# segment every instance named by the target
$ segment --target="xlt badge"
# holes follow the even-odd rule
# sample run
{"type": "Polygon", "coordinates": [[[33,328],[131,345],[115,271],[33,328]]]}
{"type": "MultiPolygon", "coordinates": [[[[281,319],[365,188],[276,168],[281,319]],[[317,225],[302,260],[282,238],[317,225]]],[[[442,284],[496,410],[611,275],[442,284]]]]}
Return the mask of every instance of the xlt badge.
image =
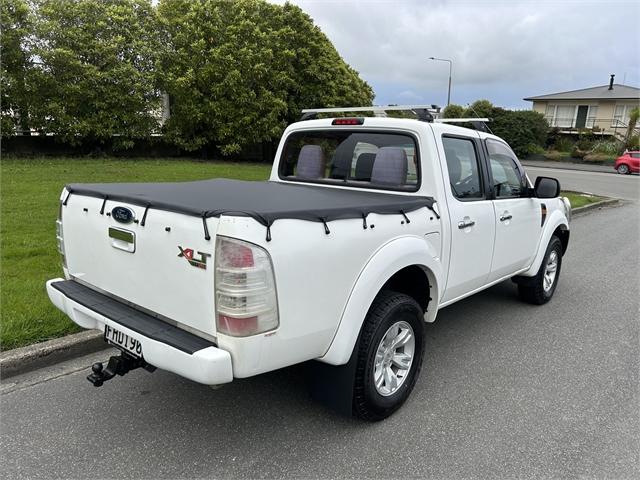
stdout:
{"type": "Polygon", "coordinates": [[[180,252],[177,257],[182,257],[186,259],[190,265],[202,269],[206,269],[207,263],[207,259],[212,256],[210,254],[199,251],[197,253],[200,257],[194,257],[194,250],[190,248],[183,248],[180,246],[178,246],[180,252]]]}

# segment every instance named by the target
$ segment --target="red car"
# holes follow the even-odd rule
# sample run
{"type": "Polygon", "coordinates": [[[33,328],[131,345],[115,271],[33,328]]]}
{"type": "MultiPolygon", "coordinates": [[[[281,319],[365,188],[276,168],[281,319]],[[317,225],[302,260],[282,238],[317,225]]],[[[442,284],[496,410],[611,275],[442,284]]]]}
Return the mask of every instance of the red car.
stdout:
{"type": "Polygon", "coordinates": [[[636,173],[640,173],[640,151],[628,151],[630,152],[625,152],[622,156],[618,157],[615,163],[615,168],[619,174],[623,174],[636,173]]]}

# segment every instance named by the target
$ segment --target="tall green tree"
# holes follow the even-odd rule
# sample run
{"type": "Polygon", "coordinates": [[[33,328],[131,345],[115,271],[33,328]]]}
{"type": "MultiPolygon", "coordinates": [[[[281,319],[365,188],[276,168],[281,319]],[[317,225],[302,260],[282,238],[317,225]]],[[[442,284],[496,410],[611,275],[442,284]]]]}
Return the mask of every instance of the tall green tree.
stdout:
{"type": "Polygon", "coordinates": [[[282,66],[292,80],[287,91],[288,122],[298,120],[302,108],[321,107],[368,106],[373,101],[374,95],[372,88],[361,78],[358,73],[343,60],[331,42],[314,23],[312,19],[297,6],[287,3],[281,8],[277,18],[285,32],[284,43],[287,50],[293,52],[291,59],[282,66]]]}
{"type": "Polygon", "coordinates": [[[465,112],[465,108],[459,105],[455,104],[450,104],[443,109],[442,114],[443,118],[448,119],[463,118],[465,112]]]}
{"type": "Polygon", "coordinates": [[[114,139],[114,146],[125,147],[132,145],[133,139],[145,137],[158,127],[159,93],[155,86],[155,65],[158,48],[156,15],[150,0],[36,0],[36,41],[32,52],[38,61],[29,75],[33,88],[31,110],[32,125],[43,132],[56,134],[62,141],[75,144],[83,139],[98,142],[114,139]]]}
{"type": "Polygon", "coordinates": [[[640,118],[640,107],[636,107],[631,110],[629,117],[629,121],[624,143],[625,143],[625,147],[629,148],[634,146],[634,135],[633,135],[637,125],[640,118]]]}
{"type": "Polygon", "coordinates": [[[301,108],[309,106],[337,106],[349,104],[371,104],[373,91],[341,58],[327,38],[299,8],[288,4],[281,6],[270,4],[262,0],[161,0],[158,9],[165,48],[162,56],[160,85],[171,97],[171,115],[164,128],[168,138],[187,150],[194,150],[210,143],[217,145],[225,155],[237,152],[245,145],[277,138],[288,123],[298,117],[301,108]]]}
{"type": "Polygon", "coordinates": [[[468,107],[465,110],[463,116],[471,118],[490,118],[494,107],[492,103],[488,100],[484,99],[481,99],[474,102],[468,107]]]}
{"type": "Polygon", "coordinates": [[[28,69],[30,65],[30,57],[28,46],[29,38],[33,28],[31,12],[26,0],[2,0],[0,5],[0,95],[2,136],[9,136],[15,134],[17,130],[29,132],[29,97],[26,80],[28,69]]]}

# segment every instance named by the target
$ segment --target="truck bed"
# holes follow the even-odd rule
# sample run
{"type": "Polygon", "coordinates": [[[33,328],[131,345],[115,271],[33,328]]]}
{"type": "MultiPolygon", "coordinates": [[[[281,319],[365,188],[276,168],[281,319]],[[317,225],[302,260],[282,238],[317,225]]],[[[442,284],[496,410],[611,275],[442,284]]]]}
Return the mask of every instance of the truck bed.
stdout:
{"type": "Polygon", "coordinates": [[[389,194],[368,191],[274,182],[269,181],[259,182],[219,179],[201,181],[168,183],[129,183],[71,184],[66,187],[71,197],[75,194],[94,197],[112,201],[120,201],[153,209],[165,210],[203,218],[218,217],[224,214],[249,216],[268,228],[275,220],[284,218],[323,222],[340,219],[365,218],[369,213],[388,214],[400,214],[413,211],[423,207],[433,209],[434,200],[430,197],[389,194]]]}

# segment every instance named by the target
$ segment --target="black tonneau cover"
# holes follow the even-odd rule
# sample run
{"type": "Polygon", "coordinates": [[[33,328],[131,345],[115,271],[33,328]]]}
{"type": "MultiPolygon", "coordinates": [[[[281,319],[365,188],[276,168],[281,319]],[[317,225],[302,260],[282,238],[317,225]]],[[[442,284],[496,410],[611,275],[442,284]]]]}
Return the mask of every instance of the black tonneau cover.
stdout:
{"type": "MultiPolygon", "coordinates": [[[[366,226],[366,218],[369,213],[390,214],[401,214],[425,207],[433,210],[434,200],[430,197],[389,194],[367,191],[273,182],[269,181],[261,182],[219,179],[201,181],[170,183],[116,183],[94,184],[71,184],[66,187],[71,194],[85,195],[113,201],[120,201],[146,207],[142,222],[143,227],[148,209],[157,209],[175,212],[202,218],[206,237],[209,237],[204,219],[211,217],[218,217],[224,214],[250,216],[268,228],[266,239],[270,240],[270,227],[275,220],[286,218],[320,222],[324,223],[325,231],[329,233],[326,222],[339,219],[362,218],[366,226]]],[[[104,204],[101,213],[104,213],[104,204]]]]}

